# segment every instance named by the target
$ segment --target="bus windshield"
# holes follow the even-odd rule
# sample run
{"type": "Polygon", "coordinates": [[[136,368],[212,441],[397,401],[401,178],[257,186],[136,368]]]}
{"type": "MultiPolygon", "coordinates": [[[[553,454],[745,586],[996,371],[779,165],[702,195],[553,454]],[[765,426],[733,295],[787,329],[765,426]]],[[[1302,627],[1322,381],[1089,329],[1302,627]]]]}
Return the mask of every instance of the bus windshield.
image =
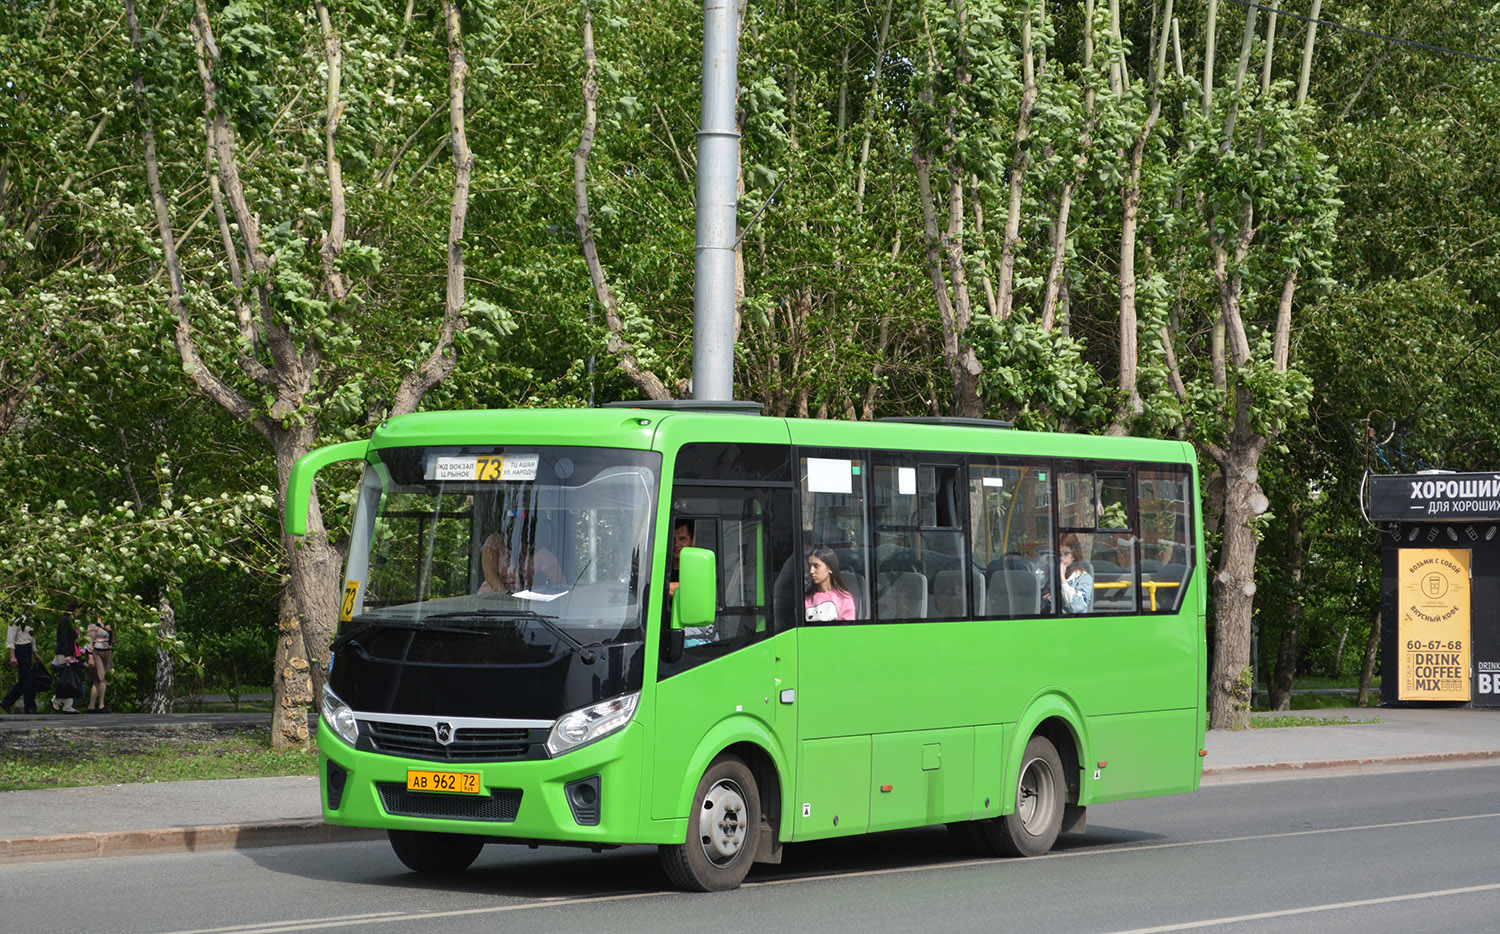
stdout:
{"type": "Polygon", "coordinates": [[[352,531],[340,626],[343,636],[367,626],[469,630],[539,628],[571,647],[642,640],[642,611],[661,455],[631,450],[527,445],[385,448],[374,453],[366,469],[352,531]]]}

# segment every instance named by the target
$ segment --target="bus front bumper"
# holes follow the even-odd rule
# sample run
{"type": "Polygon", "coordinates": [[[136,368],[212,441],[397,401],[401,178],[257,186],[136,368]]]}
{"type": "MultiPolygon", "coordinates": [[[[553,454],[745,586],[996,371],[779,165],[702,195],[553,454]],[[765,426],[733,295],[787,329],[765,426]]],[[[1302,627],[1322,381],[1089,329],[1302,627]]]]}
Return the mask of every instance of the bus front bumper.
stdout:
{"type": "Polygon", "coordinates": [[[320,723],[317,731],[323,821],[332,825],[482,835],[519,842],[602,846],[669,841],[643,838],[640,816],[644,729],[634,722],[619,732],[551,759],[500,763],[436,762],[355,750],[320,723]],[[479,774],[477,794],[409,790],[408,771],[479,774]]]}

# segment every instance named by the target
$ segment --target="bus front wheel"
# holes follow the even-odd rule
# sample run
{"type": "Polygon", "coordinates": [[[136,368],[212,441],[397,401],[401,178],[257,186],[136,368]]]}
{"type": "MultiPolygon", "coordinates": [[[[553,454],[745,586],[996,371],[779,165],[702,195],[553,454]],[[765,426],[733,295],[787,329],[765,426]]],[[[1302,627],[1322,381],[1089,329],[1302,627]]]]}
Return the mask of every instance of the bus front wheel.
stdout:
{"type": "Polygon", "coordinates": [[[387,832],[393,850],[402,863],[415,872],[431,874],[451,874],[463,871],[474,862],[484,845],[483,836],[392,829],[387,832]]]}
{"type": "Polygon", "coordinates": [[[1060,831],[1064,815],[1065,795],[1065,780],[1060,756],[1050,740],[1039,735],[1031,738],[1025,749],[1019,774],[1014,812],[984,824],[985,836],[996,851],[1003,855],[1027,857],[1043,855],[1051,849],[1060,831]]]}
{"type": "Polygon", "coordinates": [[[722,891],[738,887],[750,869],[757,843],[761,816],[758,788],[751,770],[736,756],[724,754],[713,761],[698,783],[685,843],[660,847],[661,863],[674,885],[690,891],[722,891]]]}

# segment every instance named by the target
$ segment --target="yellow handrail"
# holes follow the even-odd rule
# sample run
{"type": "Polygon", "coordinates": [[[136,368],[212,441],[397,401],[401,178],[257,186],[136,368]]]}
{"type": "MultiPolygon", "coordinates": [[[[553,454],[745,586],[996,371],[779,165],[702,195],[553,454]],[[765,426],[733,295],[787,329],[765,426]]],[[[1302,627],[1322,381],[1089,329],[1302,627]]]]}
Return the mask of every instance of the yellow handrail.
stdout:
{"type": "MultiPolygon", "coordinates": [[[[1156,592],[1158,588],[1173,588],[1182,586],[1180,581],[1170,581],[1143,580],[1141,586],[1148,589],[1150,597],[1151,609],[1154,613],[1157,609],[1157,603],[1156,592]]],[[[1093,585],[1096,591],[1108,589],[1124,589],[1132,586],[1130,581],[1097,582],[1093,585]]]]}
{"type": "Polygon", "coordinates": [[[1157,610],[1156,589],[1163,587],[1180,587],[1182,582],[1176,581],[1163,581],[1149,580],[1142,582],[1142,586],[1149,589],[1151,605],[1151,609],[1153,612],[1157,610]]]}

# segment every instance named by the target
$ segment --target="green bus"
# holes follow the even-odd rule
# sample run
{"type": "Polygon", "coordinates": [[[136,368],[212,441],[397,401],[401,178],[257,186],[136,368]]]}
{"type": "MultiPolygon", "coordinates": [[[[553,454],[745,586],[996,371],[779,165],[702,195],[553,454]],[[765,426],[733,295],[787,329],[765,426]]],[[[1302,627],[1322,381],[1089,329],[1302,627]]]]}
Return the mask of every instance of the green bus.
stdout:
{"type": "Polygon", "coordinates": [[[1021,432],[984,420],[918,419],[852,423],[762,416],[752,403],[638,403],[582,410],[448,411],[387,420],[370,439],[317,449],[292,472],[285,519],[291,535],[304,534],[313,475],[329,462],[364,462],[350,536],[342,606],[318,722],[323,818],[330,824],[386,829],[398,858],[416,872],[461,872],[489,842],[593,847],[656,843],[671,881],[690,890],[735,888],[754,862],[778,862],[785,843],[943,823],[969,853],[1045,854],[1060,832],[1082,832],[1088,804],[1197,789],[1205,727],[1205,576],[1194,450],[1184,442],[1021,432]]]}

